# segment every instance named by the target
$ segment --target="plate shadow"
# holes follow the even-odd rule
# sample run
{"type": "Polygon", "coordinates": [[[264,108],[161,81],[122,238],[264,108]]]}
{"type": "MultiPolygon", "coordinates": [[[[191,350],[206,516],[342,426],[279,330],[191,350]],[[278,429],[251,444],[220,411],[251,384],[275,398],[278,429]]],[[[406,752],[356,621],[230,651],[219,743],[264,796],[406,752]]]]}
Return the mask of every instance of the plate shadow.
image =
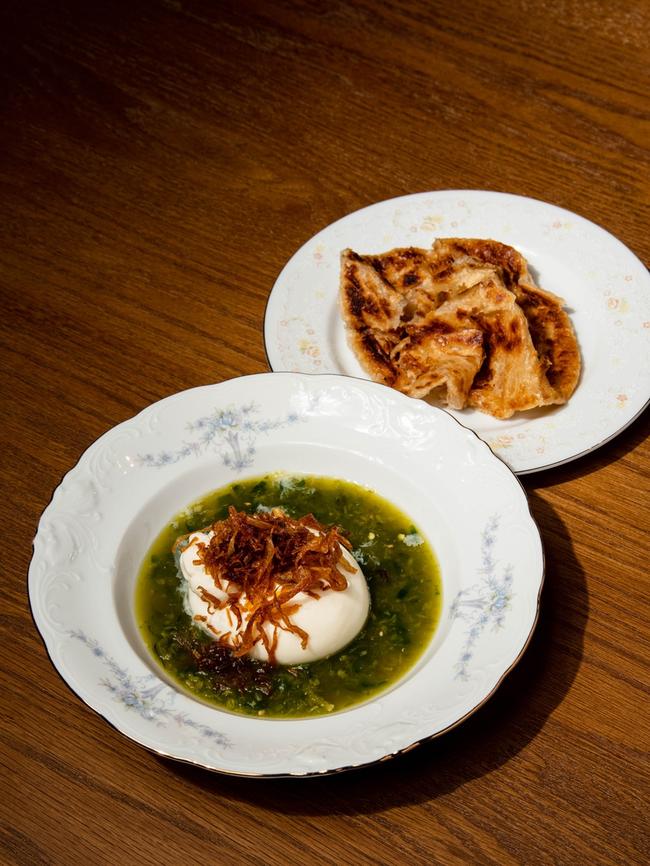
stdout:
{"type": "Polygon", "coordinates": [[[532,513],[540,527],[546,555],[546,576],[537,628],[523,657],[485,705],[459,727],[394,759],[349,772],[305,779],[248,779],[213,774],[196,767],[160,760],[185,781],[212,794],[253,803],[258,807],[293,815],[353,815],[380,812],[393,807],[427,801],[452,791],[472,779],[492,772],[515,756],[531,742],[569,691],[580,665],[584,631],[588,614],[588,596],[584,573],[575,556],[570,538],[563,523],[552,507],[533,491],[529,496],[532,513]]]}

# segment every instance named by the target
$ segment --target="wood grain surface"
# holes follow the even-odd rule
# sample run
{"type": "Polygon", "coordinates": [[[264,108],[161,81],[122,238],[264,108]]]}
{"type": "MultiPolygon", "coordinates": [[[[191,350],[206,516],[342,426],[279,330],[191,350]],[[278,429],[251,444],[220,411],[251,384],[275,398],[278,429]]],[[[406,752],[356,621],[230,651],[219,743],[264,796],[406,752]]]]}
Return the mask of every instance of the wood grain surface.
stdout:
{"type": "Polygon", "coordinates": [[[387,764],[323,779],[259,781],[224,777],[157,758],[116,732],[73,695],[51,665],[29,612],[25,580],[37,521],[62,476],[97,437],[155,400],[188,387],[267,369],[261,329],[266,298],[283,263],[312,234],[353,209],[400,194],[446,188],[494,189],[531,196],[574,210],[615,234],[645,262],[650,262],[648,144],[650,140],[648,53],[650,6],[643,0],[481,0],[378,2],[143,0],[3,1],[0,10],[1,351],[4,562],[1,596],[2,775],[0,860],[8,864],[460,864],[641,864],[650,861],[648,829],[648,418],[641,418],[610,444],[571,465],[523,479],[546,548],[547,574],[539,626],[524,658],[487,705],[455,731],[387,764]]]}

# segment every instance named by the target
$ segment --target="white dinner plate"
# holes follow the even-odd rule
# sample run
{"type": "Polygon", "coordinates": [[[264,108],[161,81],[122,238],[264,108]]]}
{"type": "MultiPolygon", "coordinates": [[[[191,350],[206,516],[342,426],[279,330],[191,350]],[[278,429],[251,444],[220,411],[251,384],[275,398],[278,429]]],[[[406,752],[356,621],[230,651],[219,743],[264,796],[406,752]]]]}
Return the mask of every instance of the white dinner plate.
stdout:
{"type": "Polygon", "coordinates": [[[540,286],[564,298],[578,337],[583,367],[579,384],[568,404],[520,413],[507,420],[499,420],[475,410],[449,411],[463,424],[476,432],[516,473],[523,474],[565,463],[589,452],[616,436],[640,414],[650,397],[650,274],[633,253],[607,231],[574,213],[540,201],[508,194],[473,190],[448,190],[410,195],[374,204],[340,219],[314,236],[292,257],[279,276],[269,298],[265,319],[265,346],[272,370],[311,373],[335,373],[368,378],[348,345],[337,302],[340,252],[349,247],[362,254],[379,253],[400,246],[430,247],[436,237],[487,237],[513,246],[525,256],[540,286]]]}
{"type": "Polygon", "coordinates": [[[126,736],[159,754],[230,774],[258,776],[302,776],[332,772],[372,763],[407,749],[460,723],[491,695],[525,649],[536,623],[543,573],[541,540],[520,483],[478,437],[445,412],[376,384],[346,377],[267,373],[184,391],[154,404],[94,442],[63,480],[40,519],[29,576],[29,594],[33,615],[55,667],[78,696],[126,736]],[[174,515],[208,492],[238,480],[278,471],[342,478],[374,490],[404,511],[431,543],[441,567],[443,600],[440,622],[420,660],[396,685],[364,704],[328,716],[283,720],[237,716],[194,698],[170,682],[149,653],[136,625],[133,608],[136,573],[153,540],[174,515]]]}

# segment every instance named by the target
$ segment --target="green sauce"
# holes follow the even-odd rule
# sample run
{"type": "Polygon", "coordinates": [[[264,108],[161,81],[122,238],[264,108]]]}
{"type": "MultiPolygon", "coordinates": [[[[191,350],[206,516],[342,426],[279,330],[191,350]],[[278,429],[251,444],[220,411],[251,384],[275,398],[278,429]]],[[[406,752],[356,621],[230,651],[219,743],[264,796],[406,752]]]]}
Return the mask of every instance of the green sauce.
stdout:
{"type": "Polygon", "coordinates": [[[266,717],[306,717],[331,713],[364,701],[398,681],[409,670],[426,648],[437,625],[441,604],[441,584],[438,564],[428,543],[401,511],[373,492],[346,481],[310,476],[290,476],[279,474],[238,482],[205,496],[180,513],[163,529],[146,556],[137,579],[135,615],[145,642],[156,659],[177,682],[198,697],[233,712],[266,717]],[[372,607],[364,628],[350,644],[327,659],[289,667],[273,666],[246,658],[221,664],[214,669],[203,663],[197,667],[197,652],[217,650],[212,639],[192,623],[183,606],[182,585],[172,548],[178,537],[225,518],[229,505],[252,514],[259,508],[279,506],[295,518],[311,512],[322,524],[337,524],[348,538],[368,583],[372,607]]]}

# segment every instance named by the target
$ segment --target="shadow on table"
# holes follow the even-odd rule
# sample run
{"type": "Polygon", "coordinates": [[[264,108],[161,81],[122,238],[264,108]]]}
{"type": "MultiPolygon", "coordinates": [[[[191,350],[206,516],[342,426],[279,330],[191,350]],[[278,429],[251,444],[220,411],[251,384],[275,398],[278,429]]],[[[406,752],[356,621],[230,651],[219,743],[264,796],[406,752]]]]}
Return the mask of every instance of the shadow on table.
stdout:
{"type": "Polygon", "coordinates": [[[546,556],[546,576],[539,622],[530,644],[521,660],[487,704],[456,729],[392,760],[342,774],[306,779],[273,779],[259,780],[213,775],[200,769],[180,764],[170,765],[173,772],[208,792],[253,803],[261,808],[298,815],[373,813],[394,807],[428,800],[449,792],[475,778],[488,774],[512,758],[532,740],[569,690],[579,667],[588,608],[588,598],[584,574],[574,555],[571,542],[562,523],[550,505],[533,492],[530,496],[531,509],[542,533],[546,556]]]}

